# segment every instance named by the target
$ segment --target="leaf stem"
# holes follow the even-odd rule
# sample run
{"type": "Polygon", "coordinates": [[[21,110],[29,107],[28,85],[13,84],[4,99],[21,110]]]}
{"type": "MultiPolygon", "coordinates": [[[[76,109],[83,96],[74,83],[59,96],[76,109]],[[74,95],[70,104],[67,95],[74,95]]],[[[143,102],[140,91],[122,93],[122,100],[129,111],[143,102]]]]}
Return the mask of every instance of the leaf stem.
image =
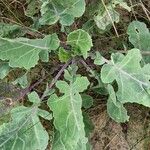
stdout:
{"type": "Polygon", "coordinates": [[[64,71],[68,66],[71,62],[73,60],[70,60],[65,64],[63,66],[59,71],[50,84],[48,86],[50,90],[56,82],[62,74],[64,71]]]}
{"type": "MultiPolygon", "coordinates": [[[[67,67],[68,67],[72,60],[70,60],[65,64],[64,64],[57,74],[53,79],[49,85],[48,86],[49,89],[51,89],[59,78],[67,67]]],[[[44,93],[41,97],[41,102],[44,98],[44,93]]]]}

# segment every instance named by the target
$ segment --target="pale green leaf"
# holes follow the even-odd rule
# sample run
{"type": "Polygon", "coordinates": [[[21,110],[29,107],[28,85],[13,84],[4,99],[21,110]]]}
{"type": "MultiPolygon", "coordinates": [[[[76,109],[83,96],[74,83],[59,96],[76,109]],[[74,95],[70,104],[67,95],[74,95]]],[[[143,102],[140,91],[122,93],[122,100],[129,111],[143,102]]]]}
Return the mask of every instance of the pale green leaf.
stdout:
{"type": "Polygon", "coordinates": [[[23,31],[23,30],[20,26],[12,24],[0,23],[0,36],[4,38],[4,37],[7,38],[5,37],[10,38],[14,38],[20,36],[22,36],[23,35],[25,31],[23,31]]]}
{"type": "Polygon", "coordinates": [[[6,62],[0,62],[0,79],[2,79],[6,77],[11,69],[9,66],[10,65],[6,62]]]}
{"type": "Polygon", "coordinates": [[[114,53],[111,58],[112,58],[111,61],[106,61],[107,63],[102,67],[101,74],[101,78],[104,83],[110,83],[114,81],[116,81],[118,86],[118,90],[116,94],[118,101],[119,101],[123,104],[128,102],[132,103],[136,102],[135,103],[141,104],[145,106],[150,107],[150,96],[148,92],[148,91],[150,88],[150,70],[148,70],[150,66],[149,67],[150,64],[148,64],[143,67],[141,66],[140,62],[142,58],[141,53],[140,55],[140,50],[136,49],[131,49],[125,57],[121,57],[124,59],[118,61],[117,63],[116,58],[114,53]]]}
{"type": "Polygon", "coordinates": [[[119,101],[117,101],[115,92],[112,86],[110,84],[108,87],[109,94],[109,98],[107,102],[107,111],[110,117],[116,121],[117,122],[124,122],[129,121],[129,116],[127,115],[127,111],[124,107],[122,103],[119,101]]]}
{"type": "Polygon", "coordinates": [[[56,87],[60,89],[58,90],[62,93],[65,93],[66,89],[68,91],[70,87],[69,86],[67,82],[65,81],[60,81],[62,80],[56,82],[56,87]]]}
{"type": "Polygon", "coordinates": [[[28,81],[27,74],[24,74],[24,75],[18,78],[14,81],[13,80],[13,84],[19,84],[22,88],[26,88],[28,85],[28,81]]]}
{"type": "Polygon", "coordinates": [[[111,65],[107,64],[105,64],[102,68],[101,72],[101,76],[102,82],[106,83],[110,83],[114,81],[116,75],[115,70],[111,65]]]}
{"type": "Polygon", "coordinates": [[[51,35],[46,36],[44,39],[30,39],[22,38],[14,39],[0,38],[0,59],[5,60],[9,60],[9,65],[12,67],[18,67],[22,68],[29,69],[33,67],[38,63],[39,57],[39,53],[42,51],[48,51],[57,49],[59,45],[59,41],[57,35],[55,34],[51,35]]]}
{"type": "Polygon", "coordinates": [[[43,93],[42,98],[43,96],[43,98],[51,95],[56,91],[54,89],[50,89],[48,83],[47,84],[45,90],[43,93]]]}
{"type": "Polygon", "coordinates": [[[28,97],[29,101],[35,104],[39,104],[41,101],[37,93],[35,92],[31,92],[33,93],[28,94],[28,97]]]}
{"type": "Polygon", "coordinates": [[[131,7],[130,7],[126,4],[128,3],[124,1],[126,0],[112,0],[112,2],[111,2],[114,6],[114,8],[117,4],[118,5],[127,10],[130,12],[131,11],[131,7]]]}
{"type": "Polygon", "coordinates": [[[92,46],[93,46],[91,37],[90,36],[87,32],[81,29],[77,29],[79,30],[76,30],[70,33],[67,38],[67,44],[72,46],[74,49],[74,51],[76,54],[83,55],[84,58],[87,58],[88,54],[88,50],[89,52],[92,46]]]}
{"type": "Polygon", "coordinates": [[[99,10],[97,14],[97,15],[94,16],[94,20],[96,24],[99,29],[104,30],[108,29],[108,27],[111,27],[114,23],[118,23],[119,21],[120,14],[115,10],[116,6],[119,5],[123,8],[129,11],[131,11],[131,9],[124,0],[111,0],[111,1],[104,5],[102,2],[99,6],[99,10]]]}
{"type": "Polygon", "coordinates": [[[82,99],[79,93],[86,89],[89,84],[89,82],[86,77],[77,77],[77,78],[74,82],[72,81],[71,80],[69,84],[64,81],[59,81],[57,82],[57,86],[63,94],[62,96],[58,97],[55,94],[50,97],[48,101],[48,104],[53,113],[54,121],[54,125],[57,131],[52,148],[52,149],[56,150],[60,148],[60,149],[65,150],[77,150],[81,149],[82,150],[86,150],[86,147],[87,139],[85,136],[84,126],[81,108],[82,106],[82,99]],[[63,85],[63,83],[65,88],[63,89],[62,90],[63,85]]]}
{"type": "Polygon", "coordinates": [[[8,123],[6,123],[0,126],[0,148],[4,150],[45,150],[48,144],[48,140],[49,140],[48,134],[43,127],[37,115],[37,108],[35,107],[28,108],[23,106],[19,106],[21,107],[14,108],[11,113],[12,115],[12,121],[8,123]]]}
{"type": "Polygon", "coordinates": [[[40,60],[43,62],[48,62],[49,60],[49,52],[47,51],[41,51],[39,54],[40,60]]]}
{"type": "Polygon", "coordinates": [[[64,71],[64,78],[69,81],[73,80],[72,79],[72,77],[69,71],[69,70],[70,69],[64,71]]]}
{"type": "Polygon", "coordinates": [[[39,109],[38,108],[37,114],[41,117],[47,120],[51,120],[52,118],[52,114],[45,110],[39,109]]]}
{"type": "Polygon", "coordinates": [[[60,21],[61,24],[65,26],[71,25],[74,21],[74,18],[82,16],[85,10],[85,1],[83,0],[50,0],[52,1],[46,0],[41,0],[42,4],[41,8],[41,12],[42,16],[40,20],[41,24],[46,24],[50,25],[54,24],[58,21],[60,21]]]}
{"type": "Polygon", "coordinates": [[[105,62],[101,54],[97,51],[96,50],[96,55],[94,59],[94,64],[99,65],[103,65],[105,62]]]}
{"type": "Polygon", "coordinates": [[[111,5],[107,7],[107,12],[106,10],[104,11],[100,11],[99,14],[94,17],[94,20],[98,28],[102,30],[106,30],[106,29],[108,26],[113,24],[114,22],[117,23],[119,22],[119,13],[116,11],[115,10],[111,5]]]}
{"type": "MultiPolygon", "coordinates": [[[[127,32],[129,36],[129,40],[134,46],[134,47],[139,49],[144,52],[145,51],[146,51],[150,52],[150,34],[149,30],[146,25],[145,23],[137,21],[133,21],[133,23],[132,21],[128,27],[128,28],[127,32]]],[[[146,59],[146,62],[150,62],[150,57],[148,56],[143,57],[146,59]]]]}

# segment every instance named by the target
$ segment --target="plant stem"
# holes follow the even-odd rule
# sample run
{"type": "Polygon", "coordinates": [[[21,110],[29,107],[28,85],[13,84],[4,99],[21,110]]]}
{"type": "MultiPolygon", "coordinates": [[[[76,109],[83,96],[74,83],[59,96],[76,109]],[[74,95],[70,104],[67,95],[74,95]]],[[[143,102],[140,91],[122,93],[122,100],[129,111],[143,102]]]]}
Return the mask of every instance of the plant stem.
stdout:
{"type": "Polygon", "coordinates": [[[56,82],[62,74],[64,71],[68,66],[71,62],[71,60],[70,60],[65,64],[63,66],[59,71],[50,84],[48,86],[50,90],[56,82]]]}

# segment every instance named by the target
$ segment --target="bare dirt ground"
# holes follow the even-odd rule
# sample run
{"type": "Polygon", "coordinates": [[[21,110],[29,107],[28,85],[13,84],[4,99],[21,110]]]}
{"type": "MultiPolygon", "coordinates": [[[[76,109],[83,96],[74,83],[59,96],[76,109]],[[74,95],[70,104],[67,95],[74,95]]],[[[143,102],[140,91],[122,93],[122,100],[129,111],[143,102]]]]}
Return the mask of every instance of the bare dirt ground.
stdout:
{"type": "Polygon", "coordinates": [[[130,120],[128,123],[122,124],[117,123],[110,119],[107,114],[105,105],[98,105],[98,106],[90,110],[90,117],[92,120],[95,127],[94,131],[91,135],[91,143],[93,147],[93,150],[150,150],[150,110],[141,106],[133,105],[128,106],[127,108],[130,116],[130,120]]]}

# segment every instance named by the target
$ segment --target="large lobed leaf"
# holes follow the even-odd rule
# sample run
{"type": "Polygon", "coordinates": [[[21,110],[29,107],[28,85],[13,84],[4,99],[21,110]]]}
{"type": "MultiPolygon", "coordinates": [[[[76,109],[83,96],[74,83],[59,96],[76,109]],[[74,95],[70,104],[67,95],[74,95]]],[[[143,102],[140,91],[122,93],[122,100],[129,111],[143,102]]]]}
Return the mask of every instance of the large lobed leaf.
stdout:
{"type": "Polygon", "coordinates": [[[16,150],[21,150],[19,149],[26,150],[34,150],[36,149],[45,150],[48,144],[48,140],[49,138],[47,133],[40,122],[39,118],[37,115],[36,109],[30,109],[26,107],[22,106],[16,108],[12,111],[13,117],[13,122],[7,123],[0,126],[0,148],[2,148],[4,150],[9,150],[7,149],[16,150]]]}
{"type": "Polygon", "coordinates": [[[43,3],[41,7],[41,12],[42,16],[40,20],[41,24],[46,24],[50,25],[55,24],[58,20],[62,25],[66,26],[70,25],[74,22],[74,18],[82,16],[85,10],[85,0],[50,0],[52,1],[46,0],[41,0],[42,4],[43,3]]]}
{"type": "Polygon", "coordinates": [[[54,50],[58,48],[59,44],[59,40],[56,34],[52,34],[52,35],[45,36],[45,38],[43,39],[29,39],[25,38],[9,39],[0,37],[0,59],[3,60],[9,60],[9,65],[12,67],[16,67],[28,69],[35,66],[38,62],[39,58],[39,54],[42,50],[44,54],[45,50],[47,53],[51,51],[49,50],[54,50]]]}
{"type": "MultiPolygon", "coordinates": [[[[21,106],[15,108],[11,111],[12,121],[11,121],[8,123],[4,123],[4,124],[0,126],[0,148],[4,150],[37,150],[35,149],[41,150],[45,150],[48,144],[49,137],[48,134],[42,125],[40,121],[39,116],[49,120],[52,118],[50,113],[49,113],[46,111],[39,109],[38,106],[34,105],[33,107],[29,107],[21,106]]],[[[40,102],[38,97],[36,93],[31,93],[30,97],[29,95],[29,100],[36,103],[40,102]]]]}
{"type": "Polygon", "coordinates": [[[89,84],[89,82],[86,77],[77,77],[75,81],[71,81],[69,85],[66,81],[58,81],[56,85],[59,88],[60,92],[64,94],[63,96],[57,97],[55,94],[50,97],[48,101],[48,104],[50,108],[53,112],[54,120],[54,125],[57,131],[55,135],[54,143],[53,144],[52,149],[56,150],[60,149],[65,150],[86,150],[86,145],[88,141],[86,137],[85,136],[84,126],[82,113],[81,109],[82,105],[82,99],[79,93],[79,92],[83,92],[87,87],[89,84]]]}
{"type": "Polygon", "coordinates": [[[132,103],[136,103],[141,104],[145,106],[150,107],[150,80],[150,64],[148,64],[142,67],[140,62],[142,58],[141,53],[140,55],[140,50],[136,49],[131,49],[133,50],[130,50],[126,56],[125,56],[121,54],[112,54],[111,59],[111,61],[106,61],[107,63],[102,67],[101,74],[101,78],[104,83],[111,83],[114,81],[116,81],[118,86],[118,91],[116,92],[117,100],[123,104],[128,102],[132,103]]]}

